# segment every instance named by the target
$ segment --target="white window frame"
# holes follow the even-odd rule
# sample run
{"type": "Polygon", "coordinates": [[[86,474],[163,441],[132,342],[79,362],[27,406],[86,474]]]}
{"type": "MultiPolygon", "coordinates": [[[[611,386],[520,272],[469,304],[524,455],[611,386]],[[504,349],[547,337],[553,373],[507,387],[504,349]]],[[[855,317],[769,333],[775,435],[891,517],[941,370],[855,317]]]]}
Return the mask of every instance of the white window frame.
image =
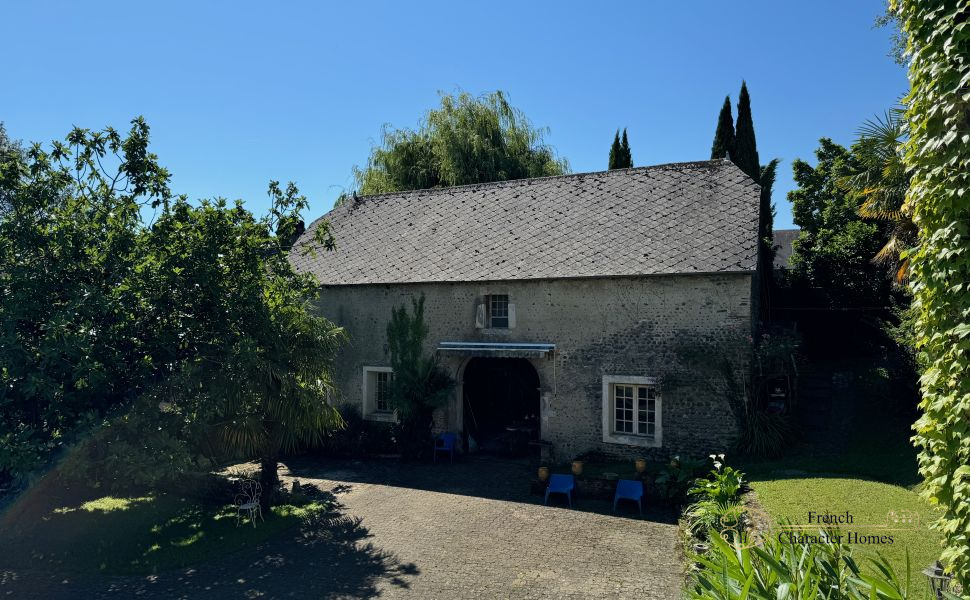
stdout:
{"type": "Polygon", "coordinates": [[[392,422],[398,422],[396,411],[381,411],[377,410],[374,384],[377,373],[384,373],[393,374],[393,368],[384,366],[364,366],[362,372],[362,400],[361,413],[363,418],[368,420],[392,422]]]}
{"type": "Polygon", "coordinates": [[[511,304],[509,294],[490,294],[486,296],[486,317],[488,329],[510,329],[510,308],[511,304]],[[493,312],[493,302],[500,297],[504,299],[504,315],[496,316],[493,312]],[[505,320],[505,325],[495,325],[494,320],[497,318],[505,320]]]}
{"type": "MultiPolygon", "coordinates": [[[[662,395],[659,390],[657,378],[653,377],[607,375],[602,378],[602,416],[603,442],[608,443],[644,447],[662,447],[662,395]],[[623,433],[615,431],[615,411],[613,397],[615,385],[646,386],[657,388],[657,394],[655,400],[655,428],[653,436],[634,433],[623,433]]],[[[634,405],[634,428],[637,422],[637,407],[634,405]]],[[[634,395],[634,403],[638,399],[634,395]]]]}

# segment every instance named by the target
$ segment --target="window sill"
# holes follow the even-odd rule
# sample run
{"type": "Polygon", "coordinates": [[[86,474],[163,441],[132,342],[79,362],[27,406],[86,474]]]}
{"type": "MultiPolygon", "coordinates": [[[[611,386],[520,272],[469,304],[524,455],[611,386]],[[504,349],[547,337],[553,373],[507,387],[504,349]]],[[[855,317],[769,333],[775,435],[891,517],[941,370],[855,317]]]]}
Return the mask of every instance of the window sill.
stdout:
{"type": "Polygon", "coordinates": [[[503,335],[507,334],[512,330],[509,328],[497,328],[487,327],[478,329],[479,332],[486,336],[493,335],[503,335]]]}
{"type": "Polygon", "coordinates": [[[603,442],[608,443],[622,445],[642,447],[661,447],[661,439],[657,436],[643,436],[627,434],[618,434],[612,433],[604,435],[603,442]]]}
{"type": "Polygon", "coordinates": [[[383,411],[379,412],[375,411],[367,414],[364,417],[365,420],[382,422],[397,423],[398,419],[396,413],[391,411],[385,412],[383,411]]]}

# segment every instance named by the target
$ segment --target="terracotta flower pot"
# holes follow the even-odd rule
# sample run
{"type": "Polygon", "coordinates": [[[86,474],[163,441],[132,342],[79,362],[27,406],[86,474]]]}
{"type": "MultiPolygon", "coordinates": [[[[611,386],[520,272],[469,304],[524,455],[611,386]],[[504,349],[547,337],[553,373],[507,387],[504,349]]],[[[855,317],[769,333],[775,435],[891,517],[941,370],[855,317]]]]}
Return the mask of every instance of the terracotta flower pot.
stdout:
{"type": "Polygon", "coordinates": [[[584,462],[579,460],[574,460],[572,464],[571,468],[573,475],[578,476],[582,474],[583,470],[584,462]]]}
{"type": "Polygon", "coordinates": [[[645,459],[641,458],[637,458],[635,461],[635,469],[637,473],[642,474],[645,472],[647,463],[645,459]]]}
{"type": "Polygon", "coordinates": [[[550,472],[549,468],[545,466],[540,466],[538,469],[538,477],[541,482],[545,482],[549,479],[550,472]]]}

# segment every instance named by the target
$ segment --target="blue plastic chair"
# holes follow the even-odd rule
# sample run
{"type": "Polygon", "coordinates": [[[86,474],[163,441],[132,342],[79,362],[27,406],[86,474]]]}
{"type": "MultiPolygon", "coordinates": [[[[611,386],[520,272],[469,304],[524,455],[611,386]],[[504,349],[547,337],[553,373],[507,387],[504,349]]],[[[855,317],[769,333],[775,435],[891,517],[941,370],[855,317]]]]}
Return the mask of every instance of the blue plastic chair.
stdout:
{"type": "Polygon", "coordinates": [[[433,462],[437,462],[437,456],[439,452],[447,452],[450,456],[450,462],[453,463],[458,435],[455,433],[445,432],[436,437],[434,443],[433,462]]]}
{"type": "Polygon", "coordinates": [[[572,495],[575,488],[575,481],[573,475],[563,474],[551,474],[548,486],[546,490],[544,503],[548,504],[550,494],[562,494],[566,496],[570,508],[572,508],[572,495]]]}
{"type": "Polygon", "coordinates": [[[644,494],[644,490],[642,482],[633,480],[619,480],[617,484],[613,505],[613,511],[616,511],[617,505],[620,500],[631,500],[637,503],[640,514],[642,515],[642,501],[644,494]]]}

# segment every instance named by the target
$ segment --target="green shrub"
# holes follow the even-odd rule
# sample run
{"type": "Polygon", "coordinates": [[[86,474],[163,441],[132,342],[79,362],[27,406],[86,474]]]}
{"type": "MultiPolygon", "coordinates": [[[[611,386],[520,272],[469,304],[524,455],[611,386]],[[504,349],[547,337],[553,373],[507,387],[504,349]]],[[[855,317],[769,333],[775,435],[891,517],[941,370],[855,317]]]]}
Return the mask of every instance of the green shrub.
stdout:
{"type": "Polygon", "coordinates": [[[737,443],[737,448],[742,453],[758,457],[776,457],[781,455],[789,443],[793,434],[793,430],[788,417],[784,414],[767,412],[762,410],[752,410],[746,414],[743,427],[737,443]]]}
{"type": "Polygon", "coordinates": [[[740,513],[744,504],[739,500],[716,501],[706,497],[688,506],[684,513],[685,524],[687,532],[694,538],[704,540],[713,532],[721,531],[724,527],[735,524],[740,513]]]}
{"type": "Polygon", "coordinates": [[[390,386],[390,399],[400,421],[398,440],[402,451],[408,458],[421,458],[432,446],[433,411],[446,403],[454,386],[454,381],[438,364],[435,356],[424,354],[424,343],[430,331],[424,320],[424,295],[418,299],[412,299],[412,313],[408,314],[407,308],[403,305],[393,310],[386,332],[393,374],[390,386]]]}
{"type": "Polygon", "coordinates": [[[686,499],[687,493],[704,464],[704,461],[689,459],[682,459],[676,455],[663,469],[655,480],[659,493],[670,502],[681,502],[686,499]]]}
{"type": "Polygon", "coordinates": [[[687,493],[691,496],[694,502],[685,511],[686,530],[695,538],[706,539],[710,530],[721,530],[729,521],[736,522],[741,512],[742,503],[741,495],[744,484],[744,473],[723,464],[724,454],[712,455],[713,467],[706,477],[697,478],[687,493]]]}
{"type": "Polygon", "coordinates": [[[10,430],[0,433],[0,484],[7,480],[19,484],[23,483],[28,474],[42,466],[48,459],[54,447],[54,442],[36,434],[34,429],[20,422],[10,430]]]}
{"type": "Polygon", "coordinates": [[[204,474],[215,465],[212,460],[197,453],[181,434],[183,424],[179,414],[156,404],[153,396],[147,395],[138,401],[127,412],[106,420],[68,450],[60,466],[61,474],[70,479],[84,482],[95,487],[124,491],[139,488],[159,489],[176,483],[190,473],[204,474]]]}
{"type": "Polygon", "coordinates": [[[338,407],[345,426],[341,429],[331,432],[320,447],[320,452],[326,455],[342,457],[363,457],[378,454],[387,454],[399,452],[398,437],[398,425],[391,423],[370,421],[363,418],[358,407],[346,404],[338,407]]]}
{"type": "Polygon", "coordinates": [[[725,455],[709,455],[713,462],[713,467],[706,478],[698,478],[688,492],[691,496],[695,496],[700,500],[709,500],[719,504],[732,502],[740,500],[741,492],[744,482],[744,473],[729,466],[725,466],[723,462],[725,455]]]}

